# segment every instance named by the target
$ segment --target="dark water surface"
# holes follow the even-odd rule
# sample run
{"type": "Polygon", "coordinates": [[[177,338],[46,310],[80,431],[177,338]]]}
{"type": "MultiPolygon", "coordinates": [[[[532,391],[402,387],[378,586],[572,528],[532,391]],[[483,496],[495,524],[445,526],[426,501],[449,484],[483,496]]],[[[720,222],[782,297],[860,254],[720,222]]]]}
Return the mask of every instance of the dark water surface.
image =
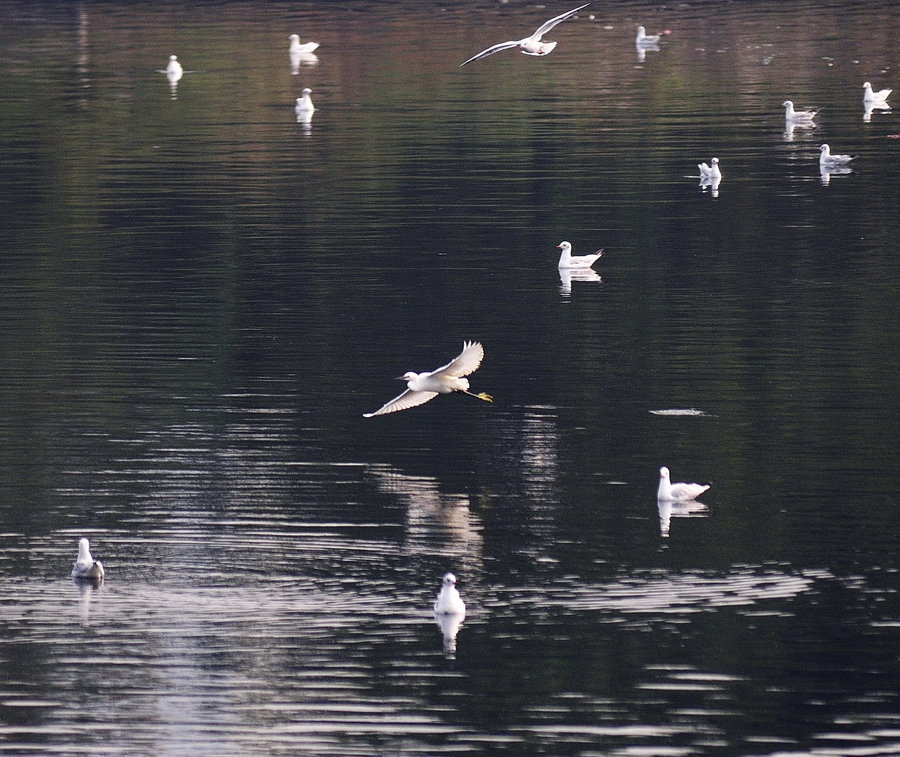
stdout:
{"type": "Polygon", "coordinates": [[[900,16],[892,2],[596,3],[546,36],[560,45],[544,59],[507,51],[460,68],[459,63],[490,44],[526,34],[570,5],[383,3],[0,3],[0,753],[171,755],[875,755],[900,753],[900,318],[900,118],[895,110],[863,111],[862,82],[900,90],[900,16]],[[482,341],[487,355],[471,385],[496,397],[493,406],[454,395],[396,415],[363,419],[403,387],[391,377],[444,364],[469,339],[482,341]],[[468,610],[452,652],[430,611],[443,572],[456,572],[468,610]],[[701,506],[660,511],[654,493],[660,464],[678,480],[713,482],[701,506]],[[565,238],[582,254],[605,247],[594,277],[559,278],[556,245],[565,238]],[[82,535],[108,570],[103,587],[77,586],[68,576],[82,535]],[[783,100],[822,109],[814,129],[785,130],[783,100]],[[857,155],[851,174],[820,175],[818,146],[857,155]],[[699,186],[697,163],[718,156],[725,176],[715,192],[699,186]],[[633,41],[636,25],[673,32],[640,59],[633,41]],[[322,47],[292,68],[286,39],[292,31],[322,47]],[[307,85],[318,108],[309,123],[299,123],[292,104],[307,85]],[[173,89],[161,71],[174,53],[187,71],[173,89]]]}

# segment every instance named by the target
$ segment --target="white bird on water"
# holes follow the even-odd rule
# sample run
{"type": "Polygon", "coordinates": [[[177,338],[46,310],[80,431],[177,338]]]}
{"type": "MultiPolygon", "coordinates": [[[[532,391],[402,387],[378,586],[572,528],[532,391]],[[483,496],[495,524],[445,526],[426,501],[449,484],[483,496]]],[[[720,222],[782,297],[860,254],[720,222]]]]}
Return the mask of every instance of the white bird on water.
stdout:
{"type": "Polygon", "coordinates": [[[558,264],[558,268],[563,269],[581,269],[590,268],[594,262],[602,256],[603,251],[602,249],[592,254],[580,256],[571,256],[572,245],[567,241],[563,241],[556,247],[562,250],[558,264]]]}
{"type": "Polygon", "coordinates": [[[808,109],[798,111],[794,109],[794,105],[791,100],[787,100],[782,104],[785,109],[785,117],[787,122],[804,122],[808,123],[812,121],[818,113],[819,109],[814,110],[808,109]]]}
{"type": "Polygon", "coordinates": [[[451,573],[446,573],[442,580],[442,587],[434,604],[434,613],[441,615],[465,615],[465,605],[456,587],[457,580],[455,575],[451,573]]]}
{"type": "Polygon", "coordinates": [[[407,389],[375,412],[363,414],[365,418],[394,412],[417,406],[429,401],[439,394],[462,393],[491,403],[494,399],[486,393],[473,393],[469,391],[469,381],[463,377],[476,371],[484,357],[484,347],[478,342],[465,341],[459,356],[446,365],[429,372],[417,373],[410,371],[398,378],[407,382],[407,389]]]}
{"type": "Polygon", "coordinates": [[[556,42],[541,42],[542,37],[558,24],[572,16],[591,3],[587,3],[551,19],[542,24],[533,34],[528,37],[518,40],[499,43],[484,50],[462,63],[460,67],[503,50],[519,47],[524,55],[542,56],[551,52],[557,44],[556,42]]]}
{"type": "Polygon", "coordinates": [[[893,89],[883,89],[876,92],[872,90],[871,82],[866,81],[863,86],[865,91],[864,96],[864,103],[869,103],[882,102],[886,101],[888,97],[891,93],[893,89]]]}
{"type": "Polygon", "coordinates": [[[849,162],[853,160],[855,156],[839,154],[831,154],[829,144],[822,144],[820,150],[820,168],[826,169],[846,166],[849,162]]]}
{"type": "Polygon", "coordinates": [[[709,165],[704,162],[698,165],[700,172],[700,178],[708,180],[721,179],[722,175],[719,165],[719,160],[717,157],[713,157],[711,161],[711,165],[709,165]]]}
{"type": "Polygon", "coordinates": [[[74,564],[72,572],[73,578],[102,580],[105,576],[104,568],[101,562],[93,559],[89,547],[89,542],[87,538],[81,538],[79,542],[79,552],[77,560],[74,564]]]}
{"type": "Polygon", "coordinates": [[[650,35],[645,34],[645,26],[637,26],[637,33],[635,41],[637,45],[654,45],[660,41],[660,34],[650,35]]]}
{"type": "Polygon", "coordinates": [[[289,37],[290,43],[289,54],[306,54],[313,53],[316,49],[320,47],[320,43],[314,42],[300,43],[299,35],[295,34],[291,34],[289,37]]]}
{"type": "Polygon", "coordinates": [[[298,115],[305,114],[311,114],[316,110],[310,96],[312,91],[309,87],[302,90],[302,96],[296,99],[295,111],[298,115]]]}
{"type": "Polygon", "coordinates": [[[658,500],[667,501],[691,501],[710,488],[710,485],[702,485],[694,483],[671,483],[669,469],[663,465],[659,472],[659,483],[657,495],[658,500]]]}
{"type": "Polygon", "coordinates": [[[170,80],[177,81],[183,76],[183,68],[177,59],[177,55],[171,55],[165,72],[170,80]]]}

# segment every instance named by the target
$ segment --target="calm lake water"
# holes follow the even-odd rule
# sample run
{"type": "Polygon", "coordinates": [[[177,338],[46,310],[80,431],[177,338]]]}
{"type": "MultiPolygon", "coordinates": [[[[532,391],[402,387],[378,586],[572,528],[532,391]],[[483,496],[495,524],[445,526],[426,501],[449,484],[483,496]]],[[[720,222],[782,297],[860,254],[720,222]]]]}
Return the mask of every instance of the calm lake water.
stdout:
{"type": "Polygon", "coordinates": [[[229,755],[876,755],[900,753],[900,318],[900,113],[863,107],[863,81],[900,91],[900,13],[889,2],[596,3],[546,36],[560,45],[543,59],[506,51],[460,68],[457,64],[494,43],[522,36],[578,3],[272,2],[0,2],[0,753],[4,754],[229,755]],[[495,404],[452,395],[395,415],[363,419],[402,389],[393,376],[442,366],[470,339],[483,342],[487,357],[470,382],[495,404]],[[713,482],[701,504],[660,510],[654,496],[661,464],[679,481],[713,482]],[[443,572],[456,572],[468,613],[460,628],[440,628],[430,612],[443,572]],[[103,586],[78,585],[68,576],[82,535],[108,570],[103,586]],[[555,264],[562,239],[582,254],[605,248],[593,274],[562,280],[555,264]],[[821,143],[857,156],[849,173],[820,175],[821,143]],[[814,128],[786,129],[783,100],[821,109],[814,128]],[[697,164],[718,156],[724,177],[716,189],[700,186],[697,164]],[[314,56],[290,61],[287,35],[322,43],[314,56]],[[656,49],[635,49],[636,25],[669,32],[656,49]],[[304,86],[318,109],[304,124],[293,108],[304,86]],[[186,73],[172,85],[162,71],[175,53],[186,73]]]}

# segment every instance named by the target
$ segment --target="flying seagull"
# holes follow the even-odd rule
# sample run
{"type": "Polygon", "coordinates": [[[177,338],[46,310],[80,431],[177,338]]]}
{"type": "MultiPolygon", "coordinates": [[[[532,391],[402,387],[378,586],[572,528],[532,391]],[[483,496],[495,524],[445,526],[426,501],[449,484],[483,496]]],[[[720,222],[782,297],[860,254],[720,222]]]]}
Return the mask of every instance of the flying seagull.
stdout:
{"type": "Polygon", "coordinates": [[[503,50],[519,47],[523,54],[538,56],[546,55],[554,49],[557,44],[556,42],[541,42],[542,37],[554,27],[561,22],[572,16],[591,3],[587,3],[560,15],[545,22],[531,36],[518,40],[505,42],[494,45],[486,49],[462,63],[460,67],[479,59],[503,50]]]}

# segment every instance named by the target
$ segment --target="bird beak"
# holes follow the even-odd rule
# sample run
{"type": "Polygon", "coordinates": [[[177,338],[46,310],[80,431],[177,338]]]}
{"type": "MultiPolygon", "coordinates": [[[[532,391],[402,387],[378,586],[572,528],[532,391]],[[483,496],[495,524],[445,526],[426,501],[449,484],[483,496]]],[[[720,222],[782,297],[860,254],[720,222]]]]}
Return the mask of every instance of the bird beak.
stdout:
{"type": "Polygon", "coordinates": [[[393,380],[405,380],[405,377],[403,376],[398,376],[393,378],[395,379],[393,380]]]}
{"type": "Polygon", "coordinates": [[[557,245],[556,248],[561,249],[562,247],[562,245],[557,245]]]}

